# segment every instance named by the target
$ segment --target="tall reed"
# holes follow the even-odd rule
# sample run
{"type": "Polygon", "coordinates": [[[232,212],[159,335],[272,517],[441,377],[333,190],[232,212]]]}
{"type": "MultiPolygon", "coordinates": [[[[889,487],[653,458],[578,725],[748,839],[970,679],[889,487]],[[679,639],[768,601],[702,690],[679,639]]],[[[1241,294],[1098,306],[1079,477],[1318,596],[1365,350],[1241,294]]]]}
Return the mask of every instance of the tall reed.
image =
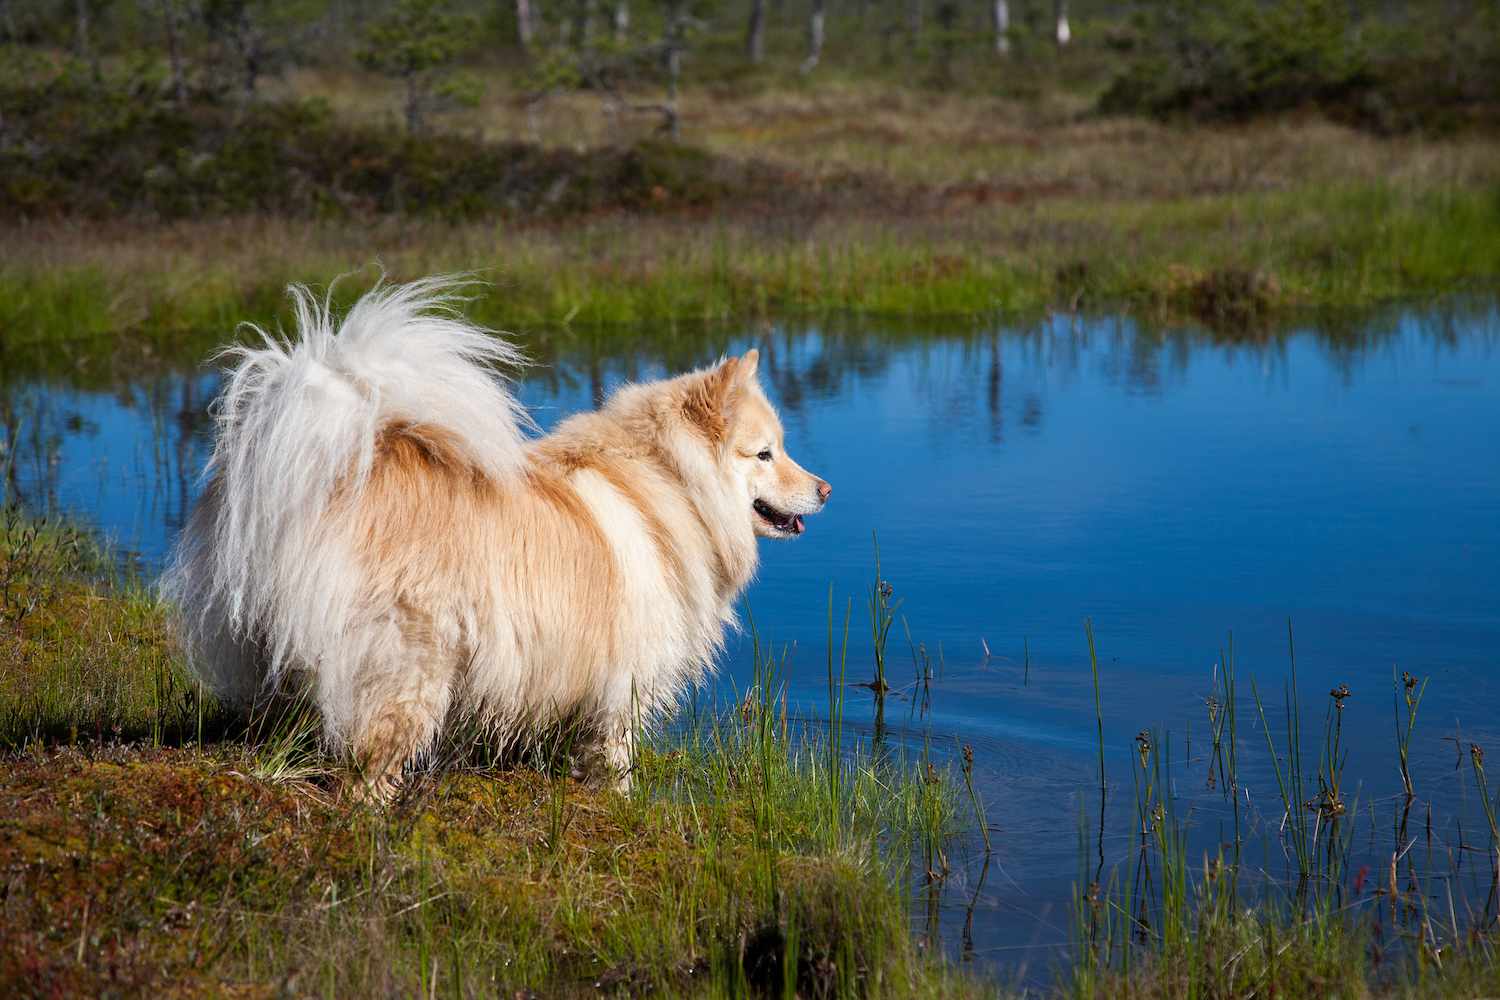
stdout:
{"type": "Polygon", "coordinates": [[[880,552],[877,537],[872,531],[872,540],[874,547],[874,577],[868,600],[870,616],[872,649],[875,666],[875,677],[869,685],[875,692],[878,699],[883,699],[889,688],[887,680],[887,647],[889,632],[895,620],[895,613],[901,602],[893,600],[894,588],[882,576],[880,552]]]}
{"type": "Polygon", "coordinates": [[[1410,746],[1420,704],[1430,678],[1425,678],[1420,682],[1410,673],[1402,672],[1398,680],[1394,665],[1392,669],[1395,707],[1395,731],[1400,775],[1407,800],[1413,799],[1415,795],[1409,764],[1410,746]],[[1403,721],[1401,710],[1404,702],[1405,716],[1403,721]]]}
{"type": "Polygon", "coordinates": [[[1297,693],[1295,641],[1290,619],[1288,625],[1289,678],[1284,689],[1286,762],[1284,767],[1274,742],[1272,731],[1263,702],[1253,677],[1251,681],[1252,691],[1275,777],[1283,809],[1282,828],[1290,838],[1297,866],[1300,888],[1312,876],[1315,864],[1313,843],[1303,805],[1307,800],[1304,787],[1301,741],[1300,710],[1297,693]]]}
{"type": "Polygon", "coordinates": [[[852,608],[852,597],[847,603],[839,655],[839,664],[837,678],[834,669],[834,589],[830,583],[828,603],[827,668],[828,690],[828,734],[827,743],[829,848],[837,848],[841,839],[843,747],[842,739],[849,631],[852,608]]]}

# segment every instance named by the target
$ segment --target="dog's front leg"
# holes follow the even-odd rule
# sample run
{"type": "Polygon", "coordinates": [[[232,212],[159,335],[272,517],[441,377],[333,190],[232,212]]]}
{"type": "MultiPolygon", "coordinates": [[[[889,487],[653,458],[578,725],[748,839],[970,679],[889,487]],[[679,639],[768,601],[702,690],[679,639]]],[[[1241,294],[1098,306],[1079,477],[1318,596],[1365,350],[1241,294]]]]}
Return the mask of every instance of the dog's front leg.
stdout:
{"type": "Polygon", "coordinates": [[[629,794],[631,787],[635,753],[635,728],[630,722],[615,719],[607,722],[604,735],[603,748],[605,761],[613,778],[614,787],[622,794],[629,794]]]}

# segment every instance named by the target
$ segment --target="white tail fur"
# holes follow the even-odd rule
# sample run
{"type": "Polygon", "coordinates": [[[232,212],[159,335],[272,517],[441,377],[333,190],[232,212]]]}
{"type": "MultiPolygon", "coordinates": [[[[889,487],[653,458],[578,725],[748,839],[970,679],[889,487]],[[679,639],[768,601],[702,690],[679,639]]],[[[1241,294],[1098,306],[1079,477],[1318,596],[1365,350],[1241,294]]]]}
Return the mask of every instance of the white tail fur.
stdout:
{"type": "Polygon", "coordinates": [[[289,289],[297,317],[295,340],[279,339],[254,326],[262,345],[226,350],[233,363],[224,392],[215,405],[217,441],[205,474],[209,492],[190,518],[162,584],[163,594],[179,608],[181,632],[194,667],[211,687],[231,701],[247,701],[289,669],[310,670],[320,686],[344,680],[336,676],[348,616],[358,605],[359,578],[342,539],[326,529],[329,503],[357,495],[370,472],[379,430],[393,423],[410,422],[439,427],[453,438],[480,472],[499,480],[520,468],[530,421],[492,366],[522,363],[513,345],[465,321],[455,309],[457,281],[435,277],[402,286],[383,286],[363,296],[335,330],[330,308],[299,285],[289,289]]]}

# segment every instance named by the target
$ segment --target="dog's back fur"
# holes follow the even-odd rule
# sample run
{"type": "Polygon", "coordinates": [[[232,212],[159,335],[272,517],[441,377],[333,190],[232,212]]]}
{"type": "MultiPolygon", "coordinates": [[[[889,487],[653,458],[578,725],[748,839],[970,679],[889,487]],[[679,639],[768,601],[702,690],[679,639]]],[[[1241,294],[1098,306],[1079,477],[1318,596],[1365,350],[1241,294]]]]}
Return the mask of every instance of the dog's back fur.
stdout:
{"type": "Polygon", "coordinates": [[[739,594],[756,569],[756,534],[782,534],[750,513],[751,503],[769,502],[787,533],[801,533],[800,515],[820,508],[828,487],[787,459],[749,461],[763,439],[780,443],[780,427],[754,378],[755,353],[675,379],[621,389],[600,412],[574,416],[544,439],[528,439],[529,420],[493,367],[521,361],[508,343],[468,324],[454,310],[450,284],[436,279],[369,293],[335,331],[328,306],[295,289],[298,338],[230,352],[236,363],[216,409],[217,435],[204,494],[190,518],[162,586],[179,609],[179,629],[193,666],[224,698],[245,703],[296,680],[316,697],[330,745],[351,750],[378,795],[392,791],[403,764],[430,748],[450,710],[478,717],[504,743],[566,716],[592,724],[617,769],[628,765],[630,723],[665,710],[711,666],[739,594]]]}

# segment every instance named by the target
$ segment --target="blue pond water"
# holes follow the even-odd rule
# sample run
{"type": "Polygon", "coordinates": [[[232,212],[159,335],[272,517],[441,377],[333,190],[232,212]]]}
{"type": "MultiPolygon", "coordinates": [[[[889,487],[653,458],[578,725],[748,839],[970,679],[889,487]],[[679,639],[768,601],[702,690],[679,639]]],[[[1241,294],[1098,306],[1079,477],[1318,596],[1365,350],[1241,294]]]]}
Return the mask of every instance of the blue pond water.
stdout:
{"type": "MultiPolygon", "coordinates": [[[[1401,311],[1246,339],[1189,330],[1144,330],[1110,317],[952,331],[841,323],[822,328],[535,335],[527,346],[544,361],[519,386],[544,427],[590,403],[617,382],[662,374],[755,344],[793,456],[834,484],[833,502],[795,543],[763,543],[763,570],[746,598],[763,641],[788,648],[790,702],[808,719],[826,712],[826,635],[830,584],[839,613],[853,599],[850,682],[871,676],[868,595],[874,579],[873,534],[900,609],[891,640],[892,685],[879,734],[890,744],[949,758],[960,743],[972,746],[997,852],[986,871],[977,843],[956,844],[942,884],[914,880],[914,911],[952,948],[1021,976],[1036,972],[1065,941],[1075,884],[1132,855],[1134,736],[1153,727],[1178,758],[1171,785],[1198,852],[1227,840],[1228,799],[1209,785],[1208,697],[1232,631],[1240,704],[1240,780],[1248,864],[1274,887],[1289,871],[1276,831],[1283,812],[1248,689],[1258,682],[1278,741],[1291,621],[1310,756],[1335,684],[1347,683],[1345,788],[1359,789],[1353,864],[1388,865],[1400,795],[1393,731],[1393,669],[1431,678],[1412,748],[1419,814],[1433,811],[1432,874],[1460,870],[1483,822],[1473,795],[1468,744],[1500,750],[1500,313],[1482,305],[1401,311]],[[1100,836],[1094,703],[1084,620],[1096,631],[1109,794],[1100,836]],[[912,684],[924,656],[934,677],[924,689],[912,684]],[[1080,849],[1080,813],[1090,832],[1080,849]]],[[[218,384],[211,370],[168,367],[87,389],[70,380],[7,378],[11,489],[31,504],[80,514],[154,570],[181,521],[206,450],[204,410],[218,384]]],[[[749,640],[732,642],[718,695],[750,683],[749,640]]],[[[875,736],[872,695],[853,687],[846,714],[859,735],[875,736]]],[[[1445,878],[1466,906],[1483,908],[1488,879],[1445,878]]]]}

